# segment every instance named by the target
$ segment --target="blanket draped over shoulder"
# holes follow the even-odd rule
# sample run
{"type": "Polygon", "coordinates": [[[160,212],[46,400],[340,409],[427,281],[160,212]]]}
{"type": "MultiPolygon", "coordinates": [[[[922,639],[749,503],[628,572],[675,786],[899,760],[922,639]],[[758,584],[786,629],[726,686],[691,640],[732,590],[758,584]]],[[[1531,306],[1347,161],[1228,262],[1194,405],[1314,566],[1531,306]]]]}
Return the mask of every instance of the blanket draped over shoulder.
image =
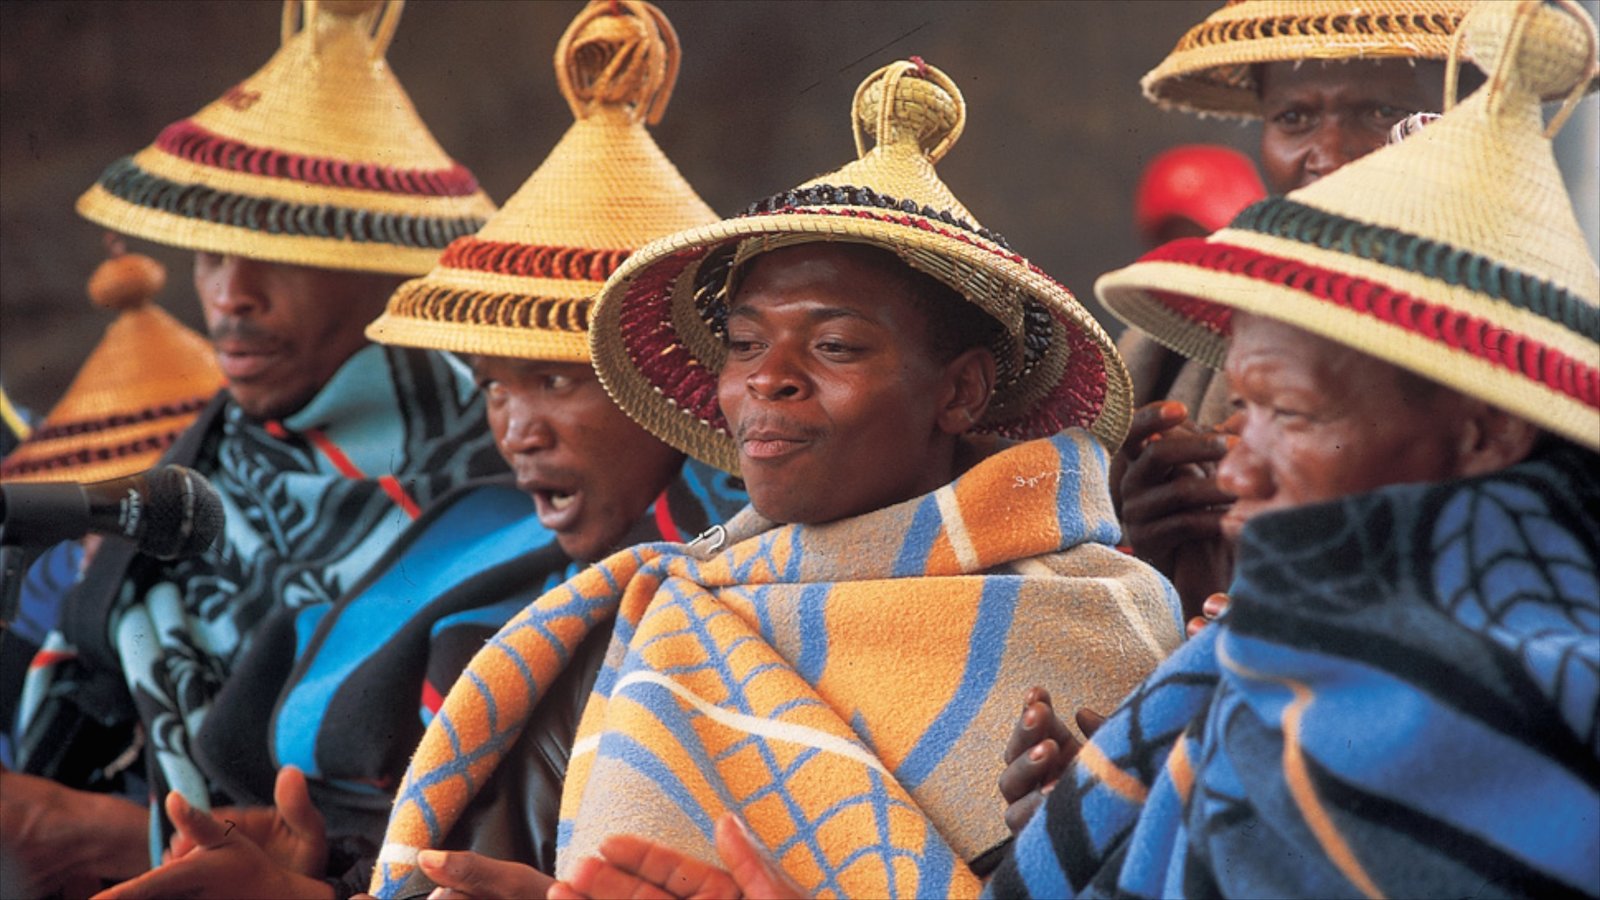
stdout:
{"type": "MultiPolygon", "coordinates": [[[[382,834],[391,800],[411,753],[448,690],[476,652],[517,612],[586,567],[571,561],[537,517],[533,501],[507,478],[474,482],[437,501],[339,601],[289,610],[276,659],[264,659],[265,645],[251,652],[252,672],[239,671],[228,686],[216,711],[207,737],[253,732],[249,724],[270,712],[266,741],[206,754],[213,759],[248,760],[252,749],[261,756],[259,772],[239,773],[269,790],[278,767],[292,764],[305,772],[331,835],[359,833],[376,845],[382,834]],[[290,668],[286,677],[271,678],[271,671],[290,668]],[[243,683],[260,671],[256,684],[243,683]]],[[[726,474],[691,459],[631,528],[622,544],[687,539],[735,514],[746,502],[741,485],[726,474]]]]}
{"type": "Polygon", "coordinates": [[[505,627],[470,664],[425,735],[397,796],[373,886],[382,897],[410,891],[417,850],[437,846],[475,790],[488,779],[568,653],[598,621],[616,617],[611,647],[581,722],[563,797],[558,874],[615,832],[640,833],[712,860],[712,823],[725,810],[735,810],[790,872],[811,891],[860,896],[975,895],[980,887],[968,864],[1004,842],[1003,806],[994,786],[1002,767],[1002,750],[1026,687],[1045,682],[1075,703],[1113,705],[1179,642],[1177,598],[1158,573],[1112,548],[1118,534],[1105,485],[1105,452],[1087,432],[1075,431],[1002,450],[938,491],[878,511],[822,526],[776,526],[747,509],[718,537],[688,545],[648,544],[615,555],[545,595],[505,627]]]}
{"type": "MultiPolygon", "coordinates": [[[[119,673],[144,729],[154,797],[177,788],[192,802],[262,802],[262,798],[233,796],[209,778],[196,758],[196,740],[219,692],[254,641],[256,629],[274,609],[329,604],[355,582],[427,504],[466,479],[505,472],[484,422],[483,406],[463,368],[438,353],[368,346],[350,358],[305,407],[279,421],[254,421],[228,401],[183,437],[173,450],[210,480],[223,500],[225,536],[202,556],[170,563],[109,553],[98,556],[73,603],[82,666],[94,663],[119,673]]],[[[74,671],[68,666],[58,684],[41,695],[71,691],[74,671]]]]}
{"type": "Polygon", "coordinates": [[[1099,731],[1015,844],[988,887],[993,896],[1595,896],[1600,892],[1600,471],[1592,453],[1566,446],[1493,475],[1435,486],[1411,485],[1260,517],[1244,529],[1230,609],[1223,619],[1170,658],[1099,731]]]}

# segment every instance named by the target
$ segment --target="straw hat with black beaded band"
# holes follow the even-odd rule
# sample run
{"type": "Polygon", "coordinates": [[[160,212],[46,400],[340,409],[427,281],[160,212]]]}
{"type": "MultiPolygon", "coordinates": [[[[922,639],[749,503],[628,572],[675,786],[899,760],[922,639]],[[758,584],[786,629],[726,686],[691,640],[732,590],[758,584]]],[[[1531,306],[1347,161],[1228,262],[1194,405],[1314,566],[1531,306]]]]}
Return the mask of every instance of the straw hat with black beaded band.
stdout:
{"type": "Polygon", "coordinates": [[[977,429],[1017,440],[1046,436],[1075,425],[1089,429],[1112,451],[1121,444],[1129,423],[1131,383],[1110,339],[1070,292],[1010,248],[1003,238],[981,227],[935,174],[934,165],[959,138],[965,120],[965,103],[956,85],[940,70],[915,60],[891,64],[868,76],[856,92],[852,112],[859,158],[845,167],[753,205],[740,216],[666,237],[639,250],[616,271],[597,298],[590,335],[594,366],[621,409],[663,441],[725,471],[738,473],[738,452],[716,400],[716,374],[725,360],[723,330],[731,281],[741,264],[758,253],[798,243],[832,241],[864,243],[892,251],[912,267],[945,283],[1000,322],[1005,338],[995,349],[999,376],[994,399],[977,429]]]}
{"type": "Polygon", "coordinates": [[[0,481],[7,483],[46,482],[94,482],[134,474],[155,466],[162,455],[225,383],[207,339],[180,323],[151,301],[165,283],[165,273],[158,263],[142,255],[122,254],[118,243],[113,258],[101,264],[89,282],[89,294],[96,305],[119,313],[46,419],[0,463],[0,481]]]}
{"type": "MultiPolygon", "coordinates": [[[[1274,318],[1362,351],[1508,411],[1592,449],[1600,449],[1600,270],[1589,254],[1549,143],[1572,104],[1545,127],[1539,97],[1566,90],[1575,101],[1597,69],[1595,23],[1571,0],[1483,4],[1462,25],[1464,50],[1490,74],[1480,91],[1404,141],[1384,147],[1301,190],[1255,204],[1210,238],[1175,241],[1149,253],[1133,265],[1100,277],[1095,292],[1112,313],[1180,352],[1219,368],[1224,360],[1231,310],[1274,318]]],[[[1446,80],[1454,81],[1454,56],[1446,80]]]]}
{"type": "Polygon", "coordinates": [[[1231,0],[1185,34],[1167,57],[1140,80],[1145,97],[1161,106],[1206,115],[1258,118],[1261,114],[1255,65],[1274,62],[1398,58],[1440,60],[1447,58],[1455,28],[1473,4],[1472,0],[1231,0]]]}
{"type": "Polygon", "coordinates": [[[321,268],[409,275],[425,273],[452,239],[476,231],[495,209],[471,173],[441,150],[383,59],[401,14],[401,0],[289,0],[284,7],[282,47],[265,66],[195,115],[168,126],[148,149],[114,162],[78,201],[80,215],[118,232],[185,249],[321,268]]]}
{"type": "Polygon", "coordinates": [[[538,169],[476,235],[456,238],[430,273],[401,286],[366,334],[374,341],[458,352],[555,361],[588,362],[590,304],[605,280],[629,254],[652,239],[718,219],[651,139],[645,125],[657,123],[669,100],[679,65],[679,46],[671,24],[652,4],[633,0],[617,3],[594,0],[578,14],[559,41],[554,60],[559,85],[577,120],[538,169]]]}

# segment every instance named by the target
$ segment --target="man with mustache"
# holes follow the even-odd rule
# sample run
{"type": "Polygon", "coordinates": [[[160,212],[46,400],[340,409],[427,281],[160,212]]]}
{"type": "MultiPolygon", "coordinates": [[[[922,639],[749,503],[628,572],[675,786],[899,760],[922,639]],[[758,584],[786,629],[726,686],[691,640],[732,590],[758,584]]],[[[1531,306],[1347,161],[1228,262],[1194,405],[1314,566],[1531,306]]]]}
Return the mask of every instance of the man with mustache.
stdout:
{"type": "MultiPolygon", "coordinates": [[[[689,538],[739,511],[746,497],[736,480],[654,438],[613,404],[589,362],[588,309],[608,270],[652,238],[717,219],[649,136],[670,98],[678,53],[670,24],[654,6],[595,3],[580,11],[558,44],[556,70],[577,122],[524,184],[476,235],[457,239],[427,275],[403,284],[366,333],[383,345],[450,351],[468,361],[483,396],[490,430],[516,481],[476,482],[435,502],[346,597],[285,612],[264,624],[264,634],[285,636],[271,666],[260,649],[224,688],[202,747],[230,782],[256,783],[276,806],[200,811],[175,793],[166,801],[177,832],[174,861],[110,891],[120,897],[216,895],[247,882],[263,895],[316,897],[366,886],[393,790],[424,727],[469,660],[504,622],[546,590],[622,546],[689,538]]],[[[513,757],[458,831],[457,846],[552,867],[557,840],[557,806],[578,719],[610,637],[602,627],[577,648],[513,757]]]]}
{"type": "Polygon", "coordinates": [[[440,150],[382,59],[398,13],[397,3],[306,4],[302,23],[287,22],[283,46],[267,64],[203,110],[166,128],[148,149],[113,163],[79,203],[79,212],[107,229],[195,251],[195,284],[226,386],[166,457],[201,470],[223,496],[226,536],[200,557],[164,564],[110,544],[100,553],[64,613],[61,630],[73,656],[39,692],[45,699],[22,739],[22,770],[57,780],[5,773],[6,849],[45,893],[76,877],[70,890],[142,872],[164,840],[165,823],[142,805],[148,793],[179,789],[197,805],[260,800],[211,777],[200,744],[218,695],[274,610],[324,603],[346,591],[425,506],[459,482],[504,470],[482,425],[483,408],[461,366],[435,353],[371,347],[362,333],[403,276],[423,273],[452,239],[473,232],[494,209],[470,173],[440,150]]]}
{"type": "MultiPolygon", "coordinates": [[[[1228,4],[1188,31],[1167,58],[1141,80],[1146,98],[1166,108],[1222,117],[1260,120],[1259,158],[1268,190],[1275,195],[1303,187],[1384,145],[1391,126],[1413,112],[1439,110],[1443,95],[1445,60],[1455,26],[1472,5],[1471,0],[1419,0],[1381,11],[1351,0],[1317,0],[1285,6],[1266,0],[1228,4]]],[[[1226,438],[1215,430],[1228,413],[1226,381],[1140,332],[1131,330],[1118,342],[1135,382],[1137,408],[1127,442],[1113,469],[1127,541],[1137,554],[1171,577],[1184,600],[1186,616],[1198,616],[1206,596],[1227,586],[1232,553],[1219,531],[1221,516],[1233,498],[1214,478],[1215,465],[1226,449],[1226,438]]],[[[1481,82],[1475,71],[1462,73],[1464,90],[1481,82]]]]}
{"type": "Polygon", "coordinates": [[[666,237],[636,252],[612,275],[596,304],[590,337],[596,371],[621,408],[663,441],[746,479],[751,507],[689,545],[645,545],[618,553],[535,601],[477,655],[424,736],[396,799],[373,891],[406,896],[434,882],[477,893],[542,894],[551,880],[517,864],[440,851],[478,785],[504,765],[504,747],[539,710],[545,685],[598,621],[615,620],[610,647],[579,727],[562,799],[559,875],[610,831],[646,829],[654,839],[709,849],[713,820],[737,808],[763,843],[789,848],[784,867],[811,888],[858,896],[973,893],[1007,836],[999,807],[966,802],[999,768],[994,749],[1008,730],[1015,692],[1050,671],[1076,696],[1118,697],[1178,641],[1176,599],[1154,570],[1117,551],[1103,464],[1120,433],[1128,384],[1109,340],[1073,297],[973,220],[932,170],[963,128],[964,102],[948,76],[916,59],[869,75],[853,106],[862,158],[723,222],[666,237]]]}

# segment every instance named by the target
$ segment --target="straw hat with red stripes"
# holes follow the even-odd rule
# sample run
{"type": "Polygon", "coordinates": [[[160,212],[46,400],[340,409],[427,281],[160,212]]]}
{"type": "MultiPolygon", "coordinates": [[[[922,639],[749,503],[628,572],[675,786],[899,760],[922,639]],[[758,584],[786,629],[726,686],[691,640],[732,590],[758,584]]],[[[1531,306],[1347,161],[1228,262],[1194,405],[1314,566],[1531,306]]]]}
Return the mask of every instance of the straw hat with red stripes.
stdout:
{"type": "Polygon", "coordinates": [[[322,268],[411,275],[425,273],[452,239],[475,232],[495,209],[470,171],[446,155],[427,129],[383,58],[399,19],[401,0],[290,0],[285,4],[281,47],[268,63],[195,115],[168,126],[148,149],[114,162],[77,202],[80,214],[117,232],[186,249],[322,268]]]}
{"type": "Polygon", "coordinates": [[[1577,222],[1550,141],[1599,68],[1595,25],[1577,3],[1523,0],[1478,6],[1462,24],[1462,50],[1488,72],[1488,84],[1423,129],[1289,195],[1261,201],[1211,237],[1176,241],[1099,280],[1095,291],[1110,311],[1174,349],[1217,367],[1223,362],[1232,310],[1274,318],[1341,343],[1508,410],[1585,446],[1600,450],[1600,272],[1577,222]],[[1566,92],[1568,102],[1547,127],[1539,98],[1566,92]]]}
{"type": "Polygon", "coordinates": [[[401,286],[366,334],[378,342],[467,353],[587,363],[591,300],[609,275],[637,248],[662,235],[715,221],[716,217],[657,146],[645,126],[658,122],[670,97],[679,66],[679,46],[671,24],[653,5],[635,0],[617,3],[594,1],[578,14],[557,45],[555,59],[558,82],[577,120],[530,178],[477,235],[455,239],[430,273],[401,286]]]}

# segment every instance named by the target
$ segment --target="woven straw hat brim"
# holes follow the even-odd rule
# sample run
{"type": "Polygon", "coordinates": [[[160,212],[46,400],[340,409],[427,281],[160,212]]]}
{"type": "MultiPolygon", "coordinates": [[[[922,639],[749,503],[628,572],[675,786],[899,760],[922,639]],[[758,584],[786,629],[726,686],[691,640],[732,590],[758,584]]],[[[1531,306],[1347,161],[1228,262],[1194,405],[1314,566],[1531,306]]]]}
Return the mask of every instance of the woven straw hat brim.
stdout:
{"type": "Polygon", "coordinates": [[[1274,318],[1376,357],[1499,407],[1592,449],[1600,449],[1600,275],[1563,186],[1549,138],[1562,122],[1543,123],[1539,97],[1566,89],[1568,109],[1599,68],[1595,27],[1580,7],[1526,2],[1481,5],[1461,24],[1463,41],[1490,76],[1485,87],[1423,129],[1285,197],[1269,198],[1245,210],[1228,228],[1202,240],[1183,240],[1158,248],[1130,267],[1101,277],[1095,290],[1108,310],[1174,349],[1215,366],[1223,361],[1230,309],[1274,318]]]}
{"type": "Polygon", "coordinates": [[[693,296],[702,265],[719,250],[761,237],[865,243],[895,252],[910,265],[945,282],[998,318],[1015,307],[1018,295],[1035,302],[1049,314],[1054,339],[1064,347],[1054,371],[1033,372],[1031,398],[998,392],[980,429],[1016,438],[1041,437],[1071,426],[1087,427],[1114,453],[1126,434],[1131,415],[1132,384],[1108,336],[1067,290],[1016,255],[941,222],[906,213],[842,206],[822,206],[811,209],[739,217],[674,235],[641,249],[609,280],[596,303],[590,348],[596,370],[618,406],[658,438],[695,458],[734,474],[739,471],[738,451],[716,404],[716,375],[725,360],[725,348],[695,307],[693,296]]]}
{"type": "MultiPolygon", "coordinates": [[[[1488,323],[1494,320],[1454,311],[1495,306],[1495,301],[1466,290],[1432,285],[1428,298],[1386,287],[1377,277],[1347,280],[1347,293],[1325,298],[1315,288],[1334,279],[1309,277],[1301,287],[1264,280],[1258,274],[1224,271],[1191,261],[1149,259],[1100,277],[1095,292],[1114,314],[1180,353],[1220,369],[1226,355],[1228,310],[1237,310],[1282,321],[1367,354],[1484,401],[1592,449],[1600,450],[1600,376],[1594,364],[1600,360],[1600,346],[1574,338],[1561,342],[1570,349],[1522,350],[1536,343],[1488,323]],[[1557,367],[1549,383],[1524,372],[1523,352],[1538,352],[1540,363],[1557,367]],[[1459,328],[1461,346],[1452,347],[1426,331],[1459,328]],[[1364,296],[1370,305],[1360,308],[1364,296]]],[[[1224,235],[1206,249],[1221,256],[1233,235],[1224,235]]],[[[1280,274],[1294,269],[1294,258],[1262,256],[1280,261],[1280,274]]],[[[1300,256],[1302,248],[1284,248],[1300,256]]]]}
{"type": "Polygon", "coordinates": [[[1246,0],[1226,5],[1184,35],[1171,53],[1140,80],[1145,97],[1163,107],[1216,116],[1255,117],[1261,116],[1253,65],[1274,62],[1399,58],[1443,60],[1448,57],[1455,28],[1471,6],[1471,0],[1246,0]]]}
{"type": "MultiPolygon", "coordinates": [[[[383,229],[391,226],[370,215],[362,224],[352,223],[350,237],[343,240],[296,234],[273,234],[250,227],[233,226],[133,204],[113,195],[97,184],[77,200],[77,211],[88,220],[119,233],[186,250],[237,255],[262,261],[320,268],[399,275],[418,275],[429,270],[447,243],[406,247],[383,239],[383,229]]],[[[449,225],[445,230],[449,233],[474,231],[482,220],[474,218],[449,225]]],[[[267,209],[272,202],[241,197],[236,207],[267,209]]],[[[310,207],[306,214],[316,216],[318,208],[310,207]]]]}
{"type": "Polygon", "coordinates": [[[111,324],[62,397],[40,426],[0,464],[0,479],[7,482],[96,481],[137,473],[153,466],[168,446],[185,430],[224,383],[209,343],[156,306],[125,311],[111,324]]]}
{"type": "Polygon", "coordinates": [[[240,255],[269,262],[393,274],[422,275],[452,239],[475,232],[495,209],[472,175],[440,149],[382,58],[398,17],[399,4],[374,3],[365,5],[305,5],[311,20],[297,33],[286,19],[284,44],[265,66],[195,115],[170,125],[146,150],[114,162],[77,204],[81,215],[118,232],[189,250],[240,255]]]}
{"type": "Polygon", "coordinates": [[[475,236],[456,239],[426,276],[401,286],[366,334],[375,341],[456,352],[564,362],[589,361],[587,336],[592,298],[631,251],[664,235],[718,220],[652,139],[645,124],[666,106],[679,50],[669,22],[649,3],[591,3],[575,19],[556,48],[556,68],[561,87],[577,119],[533,174],[475,236]]]}

